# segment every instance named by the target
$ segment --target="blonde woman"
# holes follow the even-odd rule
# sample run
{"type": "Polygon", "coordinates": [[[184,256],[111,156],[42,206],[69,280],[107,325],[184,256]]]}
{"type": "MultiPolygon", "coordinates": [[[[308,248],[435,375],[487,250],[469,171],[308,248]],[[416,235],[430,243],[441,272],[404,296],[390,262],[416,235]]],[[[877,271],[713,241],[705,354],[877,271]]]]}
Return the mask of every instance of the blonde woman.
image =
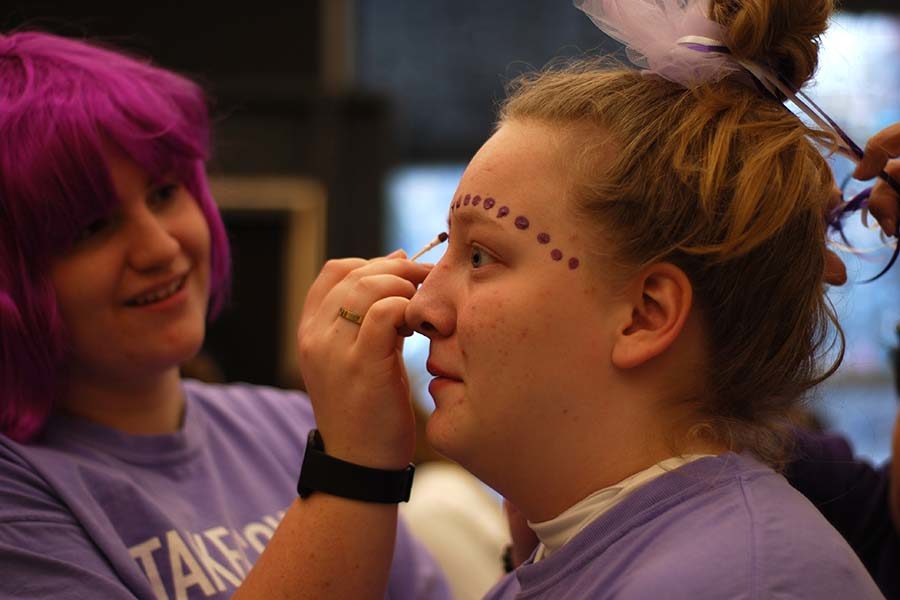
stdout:
{"type": "MultiPolygon", "coordinates": [[[[846,542],[777,471],[787,456],[791,412],[806,391],[837,367],[823,358],[840,334],[825,295],[825,219],[834,179],[812,139],[832,143],[784,109],[777,84],[766,90],[752,69],[760,65],[780,75],[779,86],[799,90],[816,68],[817,42],[833,9],[831,0],[716,0],[712,2],[608,2],[625,13],[639,4],[648,10],[647,49],[660,39],[664,51],[643,65],[650,73],[583,65],[540,73],[517,80],[500,113],[498,129],[472,159],[449,206],[449,248],[418,290],[403,275],[403,259],[334,262],[327,266],[309,295],[299,334],[302,363],[326,453],[386,473],[401,471],[411,456],[413,434],[398,348],[398,333],[409,327],[430,338],[430,391],[437,407],[426,428],[430,444],[501,493],[521,510],[541,542],[530,559],[489,593],[488,598],[878,598],[882,595],[846,542]],[[682,30],[676,38],[663,36],[662,6],[682,30]],[[720,69],[702,52],[710,52],[727,67],[720,69]]],[[[327,521],[342,551],[316,556],[319,567],[292,576],[331,597],[378,597],[397,509],[319,490],[301,502],[310,510],[293,522],[300,532],[327,521]],[[335,575],[353,570],[368,587],[335,575]]]]}

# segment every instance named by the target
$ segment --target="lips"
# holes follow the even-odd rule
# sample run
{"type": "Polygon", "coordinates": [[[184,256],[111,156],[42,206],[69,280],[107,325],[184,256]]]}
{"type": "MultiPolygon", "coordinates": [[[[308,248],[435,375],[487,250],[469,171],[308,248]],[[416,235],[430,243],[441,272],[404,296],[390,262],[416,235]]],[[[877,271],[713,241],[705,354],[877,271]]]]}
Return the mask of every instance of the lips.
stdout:
{"type": "Polygon", "coordinates": [[[432,376],[440,378],[450,379],[458,381],[463,380],[459,376],[452,373],[442,368],[435,363],[431,360],[429,360],[426,365],[427,370],[432,376]]]}
{"type": "Polygon", "coordinates": [[[135,307],[145,306],[162,301],[174,295],[184,287],[187,279],[187,275],[183,275],[177,278],[149,288],[143,292],[125,301],[126,306],[135,307]]]}

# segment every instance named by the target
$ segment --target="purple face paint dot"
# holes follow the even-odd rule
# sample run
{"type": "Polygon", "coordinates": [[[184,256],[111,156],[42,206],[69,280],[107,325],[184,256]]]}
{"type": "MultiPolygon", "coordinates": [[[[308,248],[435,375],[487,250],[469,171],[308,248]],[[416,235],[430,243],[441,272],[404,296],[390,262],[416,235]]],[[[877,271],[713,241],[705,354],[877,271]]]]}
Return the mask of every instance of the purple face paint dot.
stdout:
{"type": "Polygon", "coordinates": [[[570,258],[568,262],[568,265],[571,271],[572,270],[579,268],[580,262],[577,258],[570,258]]]}
{"type": "Polygon", "coordinates": [[[473,198],[471,203],[473,207],[478,206],[481,202],[481,196],[477,195],[473,198]]]}
{"type": "Polygon", "coordinates": [[[518,229],[523,230],[527,230],[530,224],[527,218],[523,216],[520,216],[515,219],[515,225],[518,229]]]}
{"type": "Polygon", "coordinates": [[[497,216],[497,218],[502,218],[506,217],[509,213],[510,211],[509,207],[505,206],[503,206],[498,209],[497,216]]]}
{"type": "Polygon", "coordinates": [[[456,204],[455,202],[455,207],[458,208],[461,206],[461,199],[457,199],[456,204]]]}
{"type": "Polygon", "coordinates": [[[549,234],[545,233],[540,233],[537,237],[537,241],[541,244],[547,244],[549,243],[551,238],[550,238],[549,234]]]}
{"type": "Polygon", "coordinates": [[[553,249],[551,252],[551,258],[555,261],[559,261],[563,258],[563,254],[561,250],[557,249],[553,249]]]}
{"type": "Polygon", "coordinates": [[[471,199],[471,195],[467,194],[464,199],[463,204],[467,206],[469,205],[471,199]]]}
{"type": "Polygon", "coordinates": [[[495,200],[493,198],[489,197],[484,200],[483,207],[486,211],[487,210],[491,209],[495,204],[495,200]]]}

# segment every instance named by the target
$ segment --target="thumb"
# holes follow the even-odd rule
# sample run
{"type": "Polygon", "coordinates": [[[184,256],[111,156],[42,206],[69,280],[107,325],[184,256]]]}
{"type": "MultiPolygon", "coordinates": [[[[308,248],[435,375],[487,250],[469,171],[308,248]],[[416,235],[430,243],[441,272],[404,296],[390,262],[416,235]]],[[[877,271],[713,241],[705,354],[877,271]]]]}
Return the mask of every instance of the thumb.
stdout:
{"type": "Polygon", "coordinates": [[[866,146],[864,155],[853,174],[856,179],[865,180],[874,178],[885,166],[888,160],[900,155],[900,123],[896,123],[879,132],[870,139],[866,146]]]}

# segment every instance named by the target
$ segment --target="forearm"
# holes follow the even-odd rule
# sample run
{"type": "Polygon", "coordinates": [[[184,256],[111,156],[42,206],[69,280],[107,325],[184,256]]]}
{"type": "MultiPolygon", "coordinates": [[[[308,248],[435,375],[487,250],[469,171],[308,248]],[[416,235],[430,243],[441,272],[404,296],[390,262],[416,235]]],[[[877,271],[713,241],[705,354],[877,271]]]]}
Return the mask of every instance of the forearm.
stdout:
{"type": "Polygon", "coordinates": [[[315,492],[304,500],[297,499],[291,506],[263,553],[235,595],[235,600],[336,599],[382,599],[385,595],[393,554],[397,524],[397,506],[393,504],[364,503],[315,492]]]}

